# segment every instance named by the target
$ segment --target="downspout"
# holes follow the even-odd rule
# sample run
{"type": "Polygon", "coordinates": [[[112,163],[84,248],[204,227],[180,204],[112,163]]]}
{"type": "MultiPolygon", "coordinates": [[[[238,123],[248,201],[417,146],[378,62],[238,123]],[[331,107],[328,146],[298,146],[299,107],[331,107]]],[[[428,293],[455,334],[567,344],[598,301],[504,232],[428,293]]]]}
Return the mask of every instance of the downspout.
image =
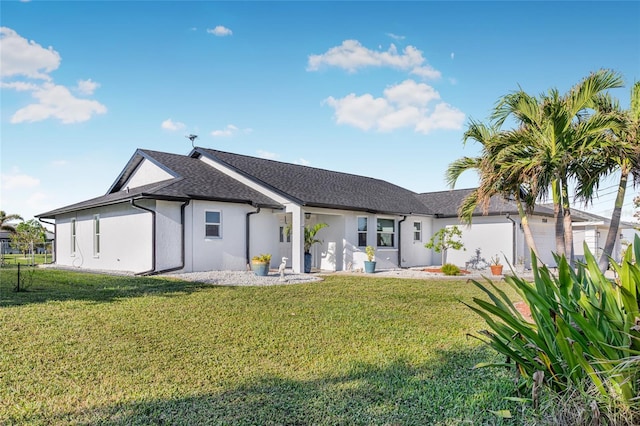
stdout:
{"type": "MultiPolygon", "coordinates": [[[[52,263],[55,263],[57,258],[57,224],[54,222],[48,222],[40,218],[38,220],[43,223],[51,225],[53,225],[54,229],[54,243],[52,246],[53,250],[52,257],[52,263]]],[[[45,240],[45,244],[47,244],[46,243],[46,239],[45,240]]],[[[47,246],[45,245],[45,250],[47,246]]]]}
{"type": "Polygon", "coordinates": [[[407,217],[408,216],[404,215],[402,220],[398,221],[398,249],[397,253],[398,257],[398,267],[402,269],[402,263],[401,265],[402,259],[402,246],[401,242],[402,240],[401,235],[402,237],[401,227],[402,221],[403,223],[406,219],[407,217]]]}
{"type": "Polygon", "coordinates": [[[134,275],[147,275],[151,274],[155,272],[156,264],[156,213],[155,211],[142,206],[136,205],[133,197],[130,201],[131,206],[135,208],[149,212],[152,214],[152,267],[150,270],[137,273],[134,275]]]}
{"type": "Polygon", "coordinates": [[[246,259],[247,270],[248,269],[250,269],[250,217],[251,215],[259,213],[261,209],[259,206],[256,211],[251,211],[246,213],[246,219],[245,223],[246,227],[245,237],[246,259]]]}
{"type": "Polygon", "coordinates": [[[153,275],[171,272],[184,269],[185,263],[185,207],[189,204],[191,200],[188,200],[182,204],[180,208],[181,210],[181,262],[180,266],[170,268],[159,271],[152,272],[153,275]]]}
{"type": "Polygon", "coordinates": [[[509,213],[506,213],[506,219],[507,219],[512,222],[512,265],[516,265],[516,222],[511,218],[509,213]]]}

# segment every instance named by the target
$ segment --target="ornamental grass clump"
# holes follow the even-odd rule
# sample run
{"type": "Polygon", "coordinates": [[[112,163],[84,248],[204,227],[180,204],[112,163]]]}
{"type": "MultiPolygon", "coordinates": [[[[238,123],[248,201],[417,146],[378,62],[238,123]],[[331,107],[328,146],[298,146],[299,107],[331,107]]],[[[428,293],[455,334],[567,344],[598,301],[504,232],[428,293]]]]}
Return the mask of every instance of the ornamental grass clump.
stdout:
{"type": "Polygon", "coordinates": [[[538,266],[536,257],[532,254],[533,283],[515,276],[506,276],[505,280],[518,294],[531,309],[531,320],[525,319],[506,295],[488,279],[487,287],[476,281],[472,282],[489,296],[490,301],[474,298],[475,306],[467,305],[487,322],[488,329],[482,331],[480,339],[506,357],[505,362],[480,364],[476,367],[497,366],[515,367],[520,376],[533,388],[532,399],[535,408],[538,404],[537,383],[560,394],[570,390],[580,389],[585,393],[595,393],[602,412],[608,417],[612,412],[611,406],[617,407],[615,411],[626,412],[631,424],[640,424],[640,317],[638,305],[638,296],[640,289],[640,266],[632,260],[640,258],[640,237],[636,236],[633,249],[628,250],[621,264],[611,262],[617,278],[611,281],[600,272],[597,261],[585,245],[585,264],[579,264],[576,271],[571,269],[565,257],[555,257],[558,268],[555,275],[545,266],[538,266]]]}

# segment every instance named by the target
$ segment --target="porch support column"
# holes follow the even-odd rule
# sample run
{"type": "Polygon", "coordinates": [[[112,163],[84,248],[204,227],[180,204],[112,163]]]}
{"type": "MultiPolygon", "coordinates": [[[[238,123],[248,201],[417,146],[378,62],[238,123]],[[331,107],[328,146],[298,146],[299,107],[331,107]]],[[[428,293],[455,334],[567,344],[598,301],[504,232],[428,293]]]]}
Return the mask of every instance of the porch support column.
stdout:
{"type": "Polygon", "coordinates": [[[292,213],[291,241],[292,243],[292,254],[291,265],[294,273],[304,273],[304,216],[301,206],[293,206],[288,206],[287,211],[292,213]]]}

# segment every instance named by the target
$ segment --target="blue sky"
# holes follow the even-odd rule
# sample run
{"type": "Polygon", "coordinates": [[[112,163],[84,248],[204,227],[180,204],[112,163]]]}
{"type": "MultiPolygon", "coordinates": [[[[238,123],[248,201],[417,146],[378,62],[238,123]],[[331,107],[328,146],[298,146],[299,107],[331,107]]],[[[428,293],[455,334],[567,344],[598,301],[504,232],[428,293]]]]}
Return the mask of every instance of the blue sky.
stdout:
{"type": "MultiPolygon", "coordinates": [[[[462,144],[462,134],[469,119],[486,120],[498,97],[520,88],[534,95],[556,86],[562,93],[591,72],[606,67],[622,73],[627,87],[611,92],[628,108],[630,86],[640,78],[640,2],[256,2],[125,2],[99,2],[1,1],[0,6],[1,39],[1,209],[30,218],[35,214],[104,194],[137,148],[187,154],[192,147],[185,135],[196,134],[199,146],[380,178],[418,192],[445,190],[444,173],[448,164],[463,155],[476,155],[477,146],[462,144]]],[[[590,210],[606,216],[613,206],[614,178],[603,182],[601,194],[590,210]]],[[[456,188],[474,187],[477,177],[468,172],[456,188]]],[[[631,198],[637,191],[630,191],[624,214],[628,220],[632,214],[631,198]]]]}

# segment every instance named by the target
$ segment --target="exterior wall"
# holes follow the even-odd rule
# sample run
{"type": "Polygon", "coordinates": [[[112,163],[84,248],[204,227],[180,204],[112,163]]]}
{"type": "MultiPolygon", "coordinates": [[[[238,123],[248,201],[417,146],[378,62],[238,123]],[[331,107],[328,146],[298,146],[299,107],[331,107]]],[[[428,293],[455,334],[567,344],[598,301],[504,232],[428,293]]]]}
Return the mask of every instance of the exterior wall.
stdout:
{"type": "Polygon", "coordinates": [[[182,233],[180,207],[182,203],[177,202],[157,201],[155,209],[156,213],[156,270],[159,271],[172,268],[179,267],[181,263],[182,233]]]}
{"type": "Polygon", "coordinates": [[[433,218],[429,217],[413,216],[409,216],[402,224],[401,233],[402,231],[402,267],[428,266],[432,264],[432,251],[425,248],[424,246],[431,238],[433,226],[433,218]],[[414,240],[414,222],[419,222],[422,229],[420,240],[414,240]]]}
{"type": "MultiPolygon", "coordinates": [[[[57,231],[57,243],[56,264],[73,267],[91,269],[136,272],[142,272],[151,269],[152,214],[134,208],[127,204],[119,204],[58,216],[56,217],[57,231]],[[95,214],[99,214],[100,221],[100,253],[95,257],[93,251],[94,237],[93,222],[95,214]],[[71,254],[71,219],[76,219],[76,252],[71,254]]],[[[146,202],[145,207],[151,207],[152,203],[146,202]]]]}
{"type": "Polygon", "coordinates": [[[312,257],[312,267],[319,267],[321,270],[332,271],[344,270],[344,259],[342,254],[344,251],[345,219],[345,215],[327,215],[320,217],[314,214],[309,218],[309,225],[312,226],[316,223],[323,222],[328,224],[328,227],[323,228],[318,234],[318,239],[324,241],[311,247],[312,257]]]}
{"type": "MultiPolygon", "coordinates": [[[[254,207],[244,204],[203,201],[194,200],[185,210],[187,235],[186,242],[186,256],[185,271],[230,270],[246,270],[247,266],[246,255],[246,213],[257,211],[254,207]],[[205,211],[221,211],[221,238],[205,238],[205,211]]],[[[271,253],[273,257],[278,252],[279,230],[278,217],[270,208],[250,216],[250,257],[263,253],[271,253]]],[[[279,264],[278,259],[272,258],[272,268],[279,264]]]]}
{"type": "Polygon", "coordinates": [[[540,258],[538,262],[553,267],[557,266],[552,254],[556,252],[554,219],[550,217],[549,218],[533,217],[529,220],[530,227],[534,237],[540,258]]]}
{"type": "MultiPolygon", "coordinates": [[[[343,270],[358,270],[364,268],[364,263],[367,259],[364,246],[358,246],[358,217],[364,217],[368,218],[367,235],[367,244],[375,247],[376,270],[398,268],[398,246],[399,240],[398,223],[404,217],[398,216],[379,215],[356,212],[348,212],[344,217],[344,238],[342,246],[343,256],[343,270]],[[395,220],[395,247],[391,248],[383,247],[377,247],[377,218],[391,218],[395,220]]],[[[423,247],[424,242],[413,242],[413,221],[420,221],[423,226],[423,232],[422,241],[426,238],[432,227],[432,218],[425,216],[407,216],[406,220],[400,225],[401,236],[400,241],[402,245],[401,256],[402,256],[401,267],[407,267],[424,266],[430,264],[430,252],[423,247]]]]}
{"type": "MultiPolygon", "coordinates": [[[[468,227],[460,224],[457,218],[451,218],[435,219],[433,232],[429,237],[445,227],[458,226],[462,232],[461,240],[464,245],[464,250],[447,250],[446,263],[451,263],[463,268],[475,255],[476,249],[480,249],[480,256],[490,263],[490,258],[498,255],[502,264],[506,265],[506,261],[512,262],[513,243],[512,223],[503,216],[483,216],[481,217],[474,217],[472,225],[468,227]]],[[[433,249],[432,254],[432,260],[434,264],[440,265],[442,261],[441,253],[437,253],[433,249]]]]}
{"type": "Polygon", "coordinates": [[[128,188],[133,188],[156,182],[173,178],[173,176],[150,161],[144,159],[132,175],[124,185],[123,188],[130,187],[128,188]]]}

